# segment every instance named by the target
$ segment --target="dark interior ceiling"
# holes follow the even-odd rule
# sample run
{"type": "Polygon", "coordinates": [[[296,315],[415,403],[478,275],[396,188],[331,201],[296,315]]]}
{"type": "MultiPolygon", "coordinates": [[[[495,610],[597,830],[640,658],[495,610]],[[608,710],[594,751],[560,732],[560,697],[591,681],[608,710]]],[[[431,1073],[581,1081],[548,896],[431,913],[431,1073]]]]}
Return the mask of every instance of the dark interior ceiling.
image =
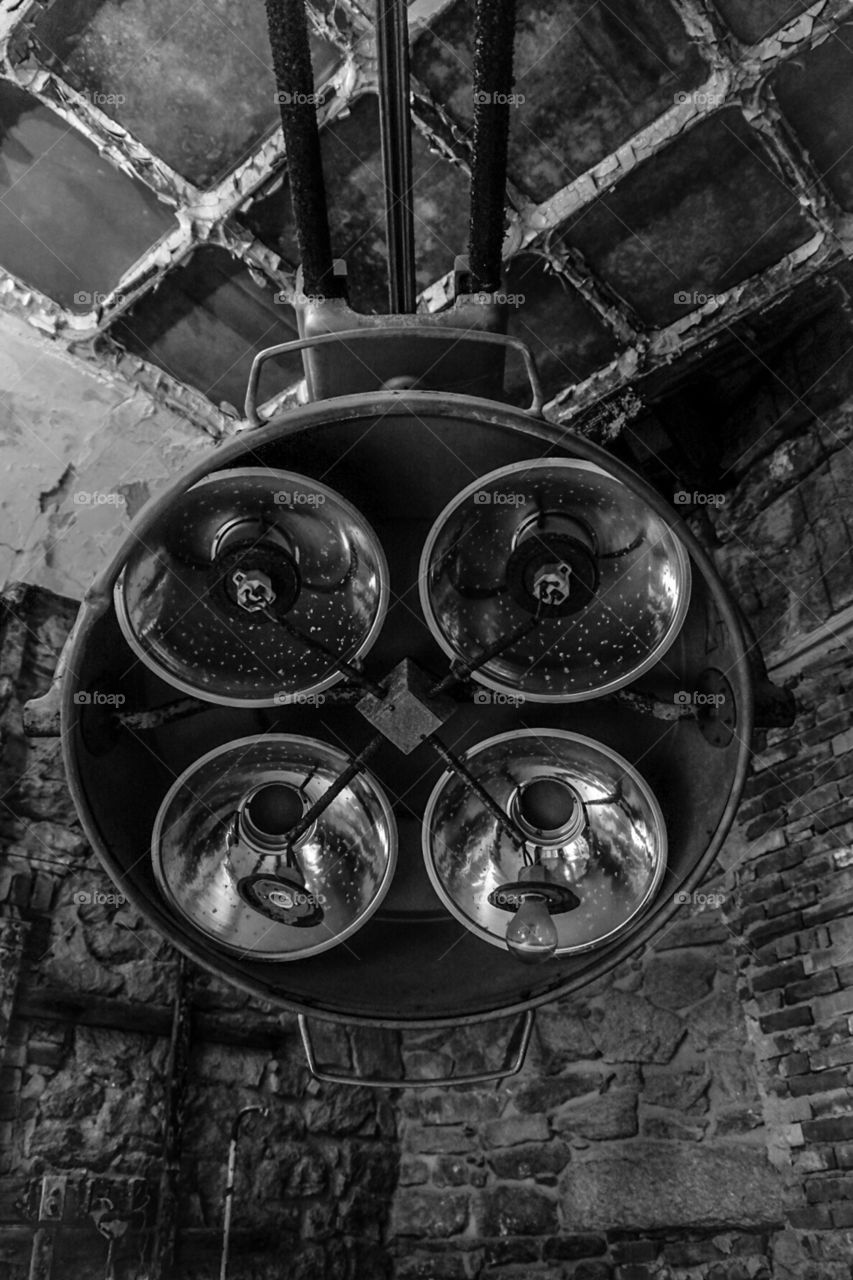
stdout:
{"type": "MultiPolygon", "coordinates": [[[[849,256],[853,184],[853,3],[739,0],[519,0],[515,104],[511,114],[507,293],[525,301],[510,309],[509,330],[531,344],[541,364],[552,417],[570,420],[631,385],[653,400],[701,356],[709,403],[724,403],[731,386],[748,384],[761,315],[773,316],[762,342],[807,317],[849,256]]],[[[251,358],[260,349],[295,335],[292,295],[296,255],[263,0],[0,0],[0,35],[4,41],[0,83],[0,265],[8,274],[3,305],[29,314],[88,359],[112,360],[119,349],[132,354],[131,373],[153,365],[217,405],[241,405],[251,358]]],[[[384,311],[387,303],[374,39],[368,0],[330,0],[309,6],[334,251],[347,262],[351,303],[362,311],[384,311]]],[[[414,110],[415,227],[422,308],[446,307],[454,258],[467,247],[473,0],[410,0],[414,110]]],[[[265,390],[270,395],[299,381],[300,363],[292,357],[273,366],[265,390]]]]}

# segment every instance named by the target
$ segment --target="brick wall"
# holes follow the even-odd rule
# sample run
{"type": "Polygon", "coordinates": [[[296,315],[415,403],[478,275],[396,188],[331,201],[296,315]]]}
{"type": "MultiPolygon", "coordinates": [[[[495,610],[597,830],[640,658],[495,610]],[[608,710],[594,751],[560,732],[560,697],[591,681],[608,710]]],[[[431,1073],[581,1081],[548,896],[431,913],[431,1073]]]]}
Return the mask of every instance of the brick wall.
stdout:
{"type": "Polygon", "coordinates": [[[646,954],[614,971],[604,982],[542,1012],[530,1062],[517,1081],[489,1091],[405,1095],[400,1106],[403,1161],[391,1222],[399,1280],[710,1280],[850,1280],[853,1265],[853,642],[831,641],[825,627],[853,601],[853,361],[846,298],[840,289],[825,314],[777,352],[762,357],[760,375],[720,429],[722,505],[699,524],[783,681],[795,691],[800,711],[795,727],[758,734],[753,768],[735,830],[702,890],[646,954]]]}

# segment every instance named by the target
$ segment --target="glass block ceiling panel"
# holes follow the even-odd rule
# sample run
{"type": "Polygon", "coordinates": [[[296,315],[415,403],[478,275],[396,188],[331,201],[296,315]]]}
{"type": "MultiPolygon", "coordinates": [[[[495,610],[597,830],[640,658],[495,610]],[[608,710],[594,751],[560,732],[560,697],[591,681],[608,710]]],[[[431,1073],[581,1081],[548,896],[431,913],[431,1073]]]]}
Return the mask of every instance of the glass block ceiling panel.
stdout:
{"type": "MultiPolygon", "coordinates": [[[[87,96],[165,162],[197,186],[208,187],[240,163],[279,120],[264,4],[262,0],[62,0],[47,7],[16,37],[13,58],[33,58],[87,96]]],[[[330,43],[313,37],[312,48],[316,81],[327,78],[340,56],[330,43]]]]}
{"type": "MultiPolygon", "coordinates": [[[[321,141],[334,255],[347,261],[350,303],[362,312],[386,312],[388,308],[387,287],[387,255],[379,125],[378,100],[370,94],[360,99],[348,115],[322,130],[321,141]]],[[[453,268],[455,255],[466,251],[468,234],[469,184],[466,173],[432,152],[416,129],[412,136],[417,288],[421,290],[453,268]]],[[[240,218],[258,238],[292,264],[299,262],[287,183],[258,198],[240,218]]]]}
{"type": "MultiPolygon", "coordinates": [[[[547,261],[535,253],[523,253],[514,258],[508,266],[505,289],[509,299],[508,332],[531,347],[547,398],[589,376],[595,369],[608,363],[616,355],[617,345],[613,336],[575,288],[564,278],[547,269],[547,261]]],[[[522,402],[528,386],[519,366],[508,363],[508,387],[522,402]]]]}
{"type": "MultiPolygon", "coordinates": [[[[674,104],[675,93],[689,90],[706,81],[709,71],[667,0],[620,0],[619,4],[582,0],[520,0],[516,38],[514,94],[520,99],[510,112],[510,175],[515,184],[536,200],[545,199],[583,173],[674,104]]],[[[472,80],[474,0],[459,0],[414,44],[413,72],[464,126],[473,121],[472,80]]]]}
{"type": "MultiPolygon", "coordinates": [[[[146,296],[112,326],[111,336],[125,349],[159,367],[177,379],[198,389],[218,405],[225,401],[242,412],[252,360],[259,351],[298,337],[293,308],[276,300],[274,291],[257,283],[246,267],[221,248],[203,247],[195,251],[186,263],[168,273],[156,291],[146,296]]],[[[262,402],[303,378],[301,359],[298,353],[273,359],[265,365],[260,388],[262,402]]]]}
{"type": "Polygon", "coordinates": [[[790,23],[801,13],[809,7],[813,0],[715,0],[717,7],[736,36],[748,43],[756,42],[790,23]]]}
{"type": "Polygon", "coordinates": [[[853,25],[846,24],[821,44],[804,55],[781,66],[773,76],[773,85],[780,105],[801,143],[805,145],[812,163],[841,206],[848,211],[853,211],[853,103],[850,98],[853,87],[853,25]]]}
{"type": "Polygon", "coordinates": [[[174,216],[146,185],[127,176],[100,155],[95,146],[62,118],[15,85],[0,80],[0,265],[69,310],[84,313],[92,311],[128,270],[150,247],[177,226],[174,216]]]}
{"type": "Polygon", "coordinates": [[[750,128],[739,111],[727,110],[709,118],[629,173],[624,180],[566,223],[565,239],[582,254],[586,263],[627,302],[649,326],[661,326],[680,318],[709,298],[768,268],[814,235],[814,226],[802,210],[797,197],[777,175],[763,141],[750,128]]]}

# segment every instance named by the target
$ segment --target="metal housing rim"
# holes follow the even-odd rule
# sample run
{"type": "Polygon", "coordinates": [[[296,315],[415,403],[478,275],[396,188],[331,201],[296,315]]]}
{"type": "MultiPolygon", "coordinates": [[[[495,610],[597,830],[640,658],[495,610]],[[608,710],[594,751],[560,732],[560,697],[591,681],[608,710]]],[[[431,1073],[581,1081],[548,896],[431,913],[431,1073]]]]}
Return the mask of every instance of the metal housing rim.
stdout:
{"type": "MultiPolygon", "coordinates": [[[[255,745],[260,741],[269,742],[293,743],[335,751],[342,755],[340,750],[321,740],[303,735],[278,734],[247,735],[212,749],[194,761],[175,780],[163,799],[157,813],[151,835],[151,855],[154,874],[158,887],[178,918],[188,922],[193,929],[233,955],[245,956],[248,949],[222,940],[204,930],[182,911],[163,872],[160,850],[162,829],[169,806],[190,777],[213,759],[240,748],[255,745]]],[[[279,964],[303,960],[330,950],[361,929],[381,905],[388,891],[397,865],[398,847],[397,825],[384,788],[368,769],[361,775],[367,778],[380,804],[389,836],[389,852],[386,868],[374,899],[362,914],[344,930],[331,936],[329,940],[298,952],[273,953],[253,956],[260,963],[279,964]]]]}
{"type": "MultiPolygon", "coordinates": [[[[471,679],[496,692],[515,694],[524,698],[525,702],[551,705],[587,701],[612,694],[638,679],[660,661],[676,641],[688,611],[692,584],[690,557],[675,535],[673,541],[684,583],[684,590],[666,635],[654,650],[627,675],[610,681],[590,692],[556,693],[532,693],[503,684],[478,670],[473,671],[471,679]]],[[[442,526],[460,505],[485,484],[512,474],[527,464],[523,462],[508,465],[486,473],[459,492],[444,508],[435,520],[423,548],[418,570],[418,585],[421,608],[431,634],[446,656],[455,661],[461,660],[440,629],[430,598],[428,584],[429,563],[442,526]]],[[[563,458],[526,460],[530,463],[547,463],[558,468],[590,470],[607,475],[606,469],[593,462],[563,458]]]]}
{"type": "MultiPolygon", "coordinates": [[[[526,729],[506,731],[477,743],[463,757],[466,762],[491,746],[511,740],[547,736],[581,743],[592,747],[618,764],[634,781],[650,806],[660,839],[661,847],[659,860],[651,881],[641,901],[627,920],[596,941],[556,949],[555,957],[563,957],[590,952],[621,938],[642,916],[656,895],[667,868],[667,831],[661,808],[654,792],[635,766],[607,745],[584,735],[560,729],[526,729]]],[[[434,889],[451,914],[470,932],[482,940],[502,950],[506,949],[505,942],[476,923],[461,910],[447,892],[437,873],[431,853],[431,829],[434,810],[446,781],[456,775],[448,768],[436,782],[425,807],[422,830],[422,851],[427,872],[434,889]]]]}
{"type": "MultiPolygon", "coordinates": [[[[112,589],[117,620],[123,636],[136,657],[165,682],[183,693],[217,705],[235,708],[269,708],[304,700],[327,690],[345,677],[342,672],[334,672],[330,677],[295,694],[285,695],[275,694],[268,698],[215,696],[209,691],[172,674],[148,652],[139,641],[129,616],[125,591],[126,559],[112,589]]],[[[235,478],[263,471],[273,478],[307,480],[319,491],[330,497],[361,525],[372,540],[378,563],[380,581],[376,615],[358,650],[347,660],[358,661],[370,651],[386,619],[390,594],[390,570],[383,546],[371,524],[350,501],[330,487],[308,476],[260,466],[229,468],[227,472],[235,478]]],[[[215,472],[188,486],[185,492],[215,479],[215,472]]]]}
{"type": "MultiPolygon", "coordinates": [[[[545,419],[496,401],[458,394],[409,390],[349,395],[301,406],[232,439],[188,468],[171,486],[149,500],[136,516],[137,530],[145,532],[174,497],[211,472],[259,447],[293,438],[329,421],[356,423],[369,416],[378,419],[396,412],[416,417],[432,414],[441,418],[468,418],[570,452],[607,470],[636,491],[675,528],[702,574],[741,659],[738,669],[739,712],[738,757],[731,789],[723,814],[705,852],[677,887],[689,892],[699,884],[716,857],[733,822],[747,775],[753,726],[753,683],[743,626],[709,556],[680,516],[641,478],[602,447],[545,419]]],[[[104,869],[146,919],[182,953],[196,963],[213,970],[244,992],[292,1011],[342,1025],[357,1024],[414,1030],[458,1027],[461,1015],[422,1018],[378,1017],[357,1011],[340,1012],[303,999],[283,997],[280,991],[248,978],[227,956],[215,956],[215,964],[194,941],[177,930],[159,902],[143,893],[110,851],[88,799],[73,744],[77,737],[72,681],[74,656],[84,649],[90,633],[111,604],[112,588],[139,534],[128,534],[86,593],[68,641],[66,673],[62,689],[63,759],[71,795],[93,848],[104,869]]],[[[511,1002],[464,1014],[464,1021],[473,1025],[535,1009],[574,992],[612,969],[609,947],[598,953],[598,960],[544,992],[511,1002]]],[[[619,948],[624,959],[641,949],[681,908],[673,898],[668,905],[649,915],[619,948]]]]}

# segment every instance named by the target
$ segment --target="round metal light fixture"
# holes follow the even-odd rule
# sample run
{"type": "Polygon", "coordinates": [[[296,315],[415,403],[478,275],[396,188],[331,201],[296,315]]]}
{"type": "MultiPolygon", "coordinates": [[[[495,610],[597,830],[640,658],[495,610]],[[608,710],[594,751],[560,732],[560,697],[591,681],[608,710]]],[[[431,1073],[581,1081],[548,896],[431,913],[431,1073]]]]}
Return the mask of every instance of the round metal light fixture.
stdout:
{"type": "Polygon", "coordinates": [[[577,701],[619,690],[661,661],[678,634],[689,607],[691,580],[689,557],[665,520],[625,483],[591,462],[564,458],[542,458],[501,467],[469,485],[444,508],[428,536],[419,566],[422,609],[435,639],[453,660],[468,663],[506,637],[517,637],[474,672],[474,678],[487,687],[537,702],[577,701]]]}
{"type": "MultiPolygon", "coordinates": [[[[70,785],[89,840],[119,889],[152,926],[204,968],[266,1000],[309,1016],[385,1025],[437,1027],[524,1011],[588,984],[654,935],[678,909],[677,897],[700,884],[721,845],[744,783],[752,724],[752,683],[742,628],[707,554],[664,501],[627,467],[587,440],[519,410],[466,396],[410,391],[356,395],[309,404],[232,439],[196,464],[143,510],[88,594],[66,654],[62,687],[63,744],[70,785]],[[431,793],[450,762],[433,749],[436,742],[459,752],[492,736],[519,733],[532,724],[526,700],[466,682],[482,653],[474,652],[451,673],[422,613],[410,607],[424,544],[440,512],[457,501],[478,462],[523,476],[532,458],[553,454],[568,462],[593,464],[570,474],[598,478],[603,471],[647,513],[651,511],[686,549],[693,570],[686,618],[669,650],[643,677],[638,699],[556,699],[540,707],[540,725],[581,735],[620,756],[641,769],[666,818],[668,892],[658,892],[621,932],[591,931],[588,949],[557,953],[534,969],[518,963],[504,945],[517,911],[485,904],[494,945],[461,924],[433,885],[423,853],[422,822],[431,793]],[[238,468],[325,478],[376,529],[399,590],[359,680],[351,669],[325,699],[270,700],[268,705],[180,697],[131,647],[119,620],[115,587],[145,545],[161,544],[189,496],[238,468]],[[393,803],[401,848],[388,895],[353,940],[360,964],[343,944],[303,960],[277,964],[222,944],[179,908],[154,871],[150,850],[155,819],[176,778],[207,753],[251,735],[306,735],[361,757],[378,731],[385,740],[368,758],[370,771],[393,803]],[[709,669],[727,674],[732,732],[711,738],[700,715],[651,715],[693,690],[704,692],[709,669]],[[424,679],[396,685],[392,676],[406,661],[424,679]],[[366,679],[381,683],[382,696],[366,697],[366,679]],[[437,707],[428,696],[435,680],[445,687],[437,707]],[[394,715],[365,715],[372,701],[394,715]],[[433,739],[405,751],[426,733],[433,739]]],[[[556,868],[556,885],[581,898],[585,852],[580,837],[557,859],[547,846],[576,821],[572,787],[585,799],[584,787],[564,770],[562,791],[530,786],[516,800],[512,817],[539,832],[538,868],[556,868]]],[[[256,911],[240,893],[277,911],[308,911],[299,884],[279,859],[272,879],[270,862],[231,878],[226,897],[234,911],[256,911]]],[[[276,824],[264,808],[279,810],[281,827],[292,820],[296,803],[287,791],[246,801],[244,822],[263,833],[276,824]]],[[[530,898],[534,885],[522,877],[523,859],[510,841],[505,862],[475,893],[478,903],[493,890],[520,882],[530,898]]],[[[259,914],[300,950],[324,925],[281,924],[259,914]]],[[[584,913],[579,907],[548,914],[562,942],[584,913]]],[[[253,775],[230,797],[228,821],[264,778],[253,775]]],[[[594,609],[594,603],[557,621],[572,625],[594,609]]],[[[217,508],[206,545],[222,526],[217,508]]],[[[606,809],[587,807],[592,826],[606,809]]],[[[603,551],[626,546],[626,542],[600,542],[603,551]]],[[[552,777],[539,760],[535,776],[552,777]]],[[[574,524],[577,543],[590,535],[574,524]]],[[[194,540],[183,556],[199,557],[194,540]]],[[[189,524],[205,532],[202,518],[189,524]]]]}
{"type": "Polygon", "coordinates": [[[655,795],[634,767],[609,747],[571,732],[544,728],[499,734],[471,748],[462,759],[468,770],[510,820],[505,826],[466,782],[449,769],[438,781],[427,804],[423,830],[423,849],[428,875],[442,902],[467,929],[492,945],[507,946],[520,959],[528,961],[586,951],[610,942],[632,928],[654,897],[666,868],[667,832],[655,795]]]}
{"type": "Polygon", "coordinates": [[[227,950],[264,961],[296,961],[337,946],[362,926],[379,907],[393,877],[397,848],[396,825],[383,789],[363,770],[295,840],[289,834],[349,764],[345,754],[313,738],[270,733],[227,743],[199,758],[175,782],[159,807],[152,838],[153,866],[158,885],[179,916],[227,950]]]}
{"type": "Polygon", "coordinates": [[[219,472],[200,481],[179,497],[137,544],[115,586],[117,620],[130,647],[161,678],[185,692],[227,706],[272,706],[322,692],[342,678],[341,663],[357,663],[373,644],[384,619],[388,596],[388,572],[384,553],[373,530],[350,502],[324,484],[292,472],[248,467],[219,472]]]}

